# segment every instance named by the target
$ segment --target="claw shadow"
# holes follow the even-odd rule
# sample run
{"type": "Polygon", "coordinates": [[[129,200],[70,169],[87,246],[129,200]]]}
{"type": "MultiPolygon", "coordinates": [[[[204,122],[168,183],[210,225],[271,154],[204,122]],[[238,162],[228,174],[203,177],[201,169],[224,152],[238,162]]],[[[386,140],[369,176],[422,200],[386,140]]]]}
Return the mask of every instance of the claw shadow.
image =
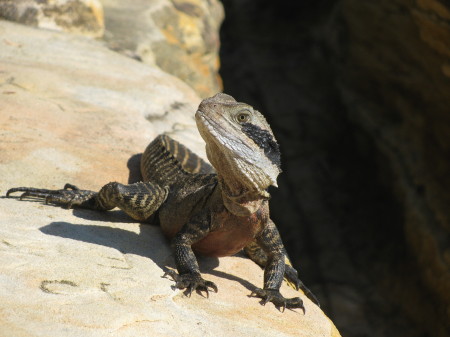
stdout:
{"type": "MultiPolygon", "coordinates": [[[[252,283],[238,276],[226,273],[222,271],[209,268],[207,263],[201,263],[202,259],[208,259],[205,257],[201,257],[199,260],[200,268],[200,272],[212,275],[238,283],[248,290],[248,291],[252,292],[258,288],[257,286],[256,286],[252,283]]],[[[263,272],[262,270],[261,273],[263,272]]]]}

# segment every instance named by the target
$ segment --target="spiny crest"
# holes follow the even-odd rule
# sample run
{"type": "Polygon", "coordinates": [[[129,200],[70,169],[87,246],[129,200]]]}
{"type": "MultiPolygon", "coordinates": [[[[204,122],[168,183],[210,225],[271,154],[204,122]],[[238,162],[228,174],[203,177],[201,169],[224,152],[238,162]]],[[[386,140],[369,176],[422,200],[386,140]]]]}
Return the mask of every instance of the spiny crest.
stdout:
{"type": "Polygon", "coordinates": [[[218,93],[212,97],[207,98],[202,101],[202,103],[215,103],[222,104],[229,103],[227,104],[233,103],[237,103],[237,102],[232,96],[222,93],[218,93]]]}

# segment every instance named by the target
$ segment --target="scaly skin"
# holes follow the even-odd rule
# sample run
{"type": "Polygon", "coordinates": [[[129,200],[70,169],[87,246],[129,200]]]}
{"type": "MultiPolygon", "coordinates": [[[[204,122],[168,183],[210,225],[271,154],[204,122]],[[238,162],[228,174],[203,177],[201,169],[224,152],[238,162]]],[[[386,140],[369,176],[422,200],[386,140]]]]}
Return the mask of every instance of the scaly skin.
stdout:
{"type": "Polygon", "coordinates": [[[182,145],[165,135],[158,136],[146,149],[141,160],[141,169],[144,182],[128,185],[112,182],[101,188],[99,192],[82,190],[68,183],[62,190],[51,190],[22,187],[10,189],[6,195],[22,191],[21,199],[25,197],[43,199],[47,203],[105,211],[117,207],[123,210],[133,218],[140,221],[148,221],[156,216],[164,233],[171,241],[178,273],[169,272],[179,289],[186,289],[189,295],[194,291],[218,291],[215,284],[202,278],[194,252],[214,256],[230,256],[244,249],[255,262],[264,267],[264,287],[255,289],[251,296],[262,297],[262,305],[271,302],[282,308],[300,308],[304,310],[303,301],[298,297],[286,299],[278,292],[284,276],[295,289],[302,289],[308,297],[317,303],[317,299],[301,282],[295,269],[291,266],[277,229],[269,215],[268,200],[270,196],[266,189],[274,184],[280,171],[280,154],[278,145],[268,124],[262,115],[247,104],[236,102],[230,95],[218,94],[202,101],[196,114],[197,125],[206,145],[206,151],[213,168],[182,145]]]}

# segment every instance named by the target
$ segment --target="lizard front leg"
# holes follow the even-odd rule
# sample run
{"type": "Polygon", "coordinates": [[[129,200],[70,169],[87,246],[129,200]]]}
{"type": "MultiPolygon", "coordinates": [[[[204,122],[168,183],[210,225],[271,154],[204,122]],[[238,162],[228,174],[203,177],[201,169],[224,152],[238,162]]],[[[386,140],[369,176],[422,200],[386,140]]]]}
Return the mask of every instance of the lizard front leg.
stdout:
{"type": "Polygon", "coordinates": [[[268,259],[264,271],[264,289],[258,288],[251,294],[263,299],[262,303],[263,305],[271,301],[275,306],[285,308],[299,308],[305,310],[303,302],[299,297],[291,298],[284,298],[281,294],[279,290],[282,283],[285,272],[285,250],[281,240],[281,238],[275,225],[270,219],[265,228],[260,235],[256,237],[256,241],[261,248],[266,252],[268,259]]]}
{"type": "Polygon", "coordinates": [[[210,231],[210,218],[207,211],[190,219],[175,236],[172,241],[172,247],[174,252],[175,262],[178,272],[178,274],[173,271],[169,271],[165,274],[170,274],[176,283],[176,287],[180,289],[186,289],[189,297],[193,291],[205,291],[208,297],[209,295],[209,288],[215,292],[218,291],[217,286],[212,282],[203,279],[200,273],[198,263],[192,249],[192,245],[207,236],[210,231]]]}

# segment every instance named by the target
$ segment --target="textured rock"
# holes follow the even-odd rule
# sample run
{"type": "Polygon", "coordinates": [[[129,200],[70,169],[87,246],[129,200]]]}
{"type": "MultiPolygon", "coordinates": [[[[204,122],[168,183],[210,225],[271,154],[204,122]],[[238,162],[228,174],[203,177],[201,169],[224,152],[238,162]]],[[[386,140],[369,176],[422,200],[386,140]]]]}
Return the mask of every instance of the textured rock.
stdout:
{"type": "Polygon", "coordinates": [[[153,1],[137,0],[130,2],[123,2],[111,0],[101,0],[105,10],[106,40],[111,48],[127,55],[135,57],[149,64],[156,64],[165,71],[181,79],[191,86],[201,97],[208,97],[222,90],[221,81],[218,74],[219,62],[218,56],[219,42],[219,27],[223,19],[223,9],[221,3],[217,0],[210,1],[202,0],[163,0],[153,1]]]}
{"type": "MultiPolygon", "coordinates": [[[[200,265],[207,278],[217,283],[220,292],[207,299],[195,294],[189,299],[179,291],[171,289],[172,281],[161,277],[166,266],[173,267],[173,259],[168,245],[157,227],[133,222],[120,211],[100,213],[84,210],[67,210],[34,202],[0,198],[0,336],[250,336],[339,336],[338,332],[322,311],[303,296],[307,310],[305,315],[300,311],[279,312],[271,305],[261,306],[258,299],[247,297],[253,288],[262,284],[262,270],[252,262],[239,256],[219,259],[201,259],[200,265]]],[[[60,188],[67,181],[94,190],[111,180],[126,182],[128,177],[127,160],[144,149],[149,140],[160,132],[169,131],[197,152],[203,151],[192,116],[200,100],[187,85],[155,67],[151,67],[108,50],[97,42],[79,37],[35,29],[0,21],[0,93],[2,103],[0,107],[0,195],[14,185],[60,188]]],[[[289,296],[298,295],[295,291],[283,285],[282,292],[289,296]]]]}
{"type": "Polygon", "coordinates": [[[103,10],[101,4],[98,0],[4,0],[0,0],[0,18],[9,20],[36,27],[79,34],[92,37],[102,37],[104,30],[103,10]]]}

